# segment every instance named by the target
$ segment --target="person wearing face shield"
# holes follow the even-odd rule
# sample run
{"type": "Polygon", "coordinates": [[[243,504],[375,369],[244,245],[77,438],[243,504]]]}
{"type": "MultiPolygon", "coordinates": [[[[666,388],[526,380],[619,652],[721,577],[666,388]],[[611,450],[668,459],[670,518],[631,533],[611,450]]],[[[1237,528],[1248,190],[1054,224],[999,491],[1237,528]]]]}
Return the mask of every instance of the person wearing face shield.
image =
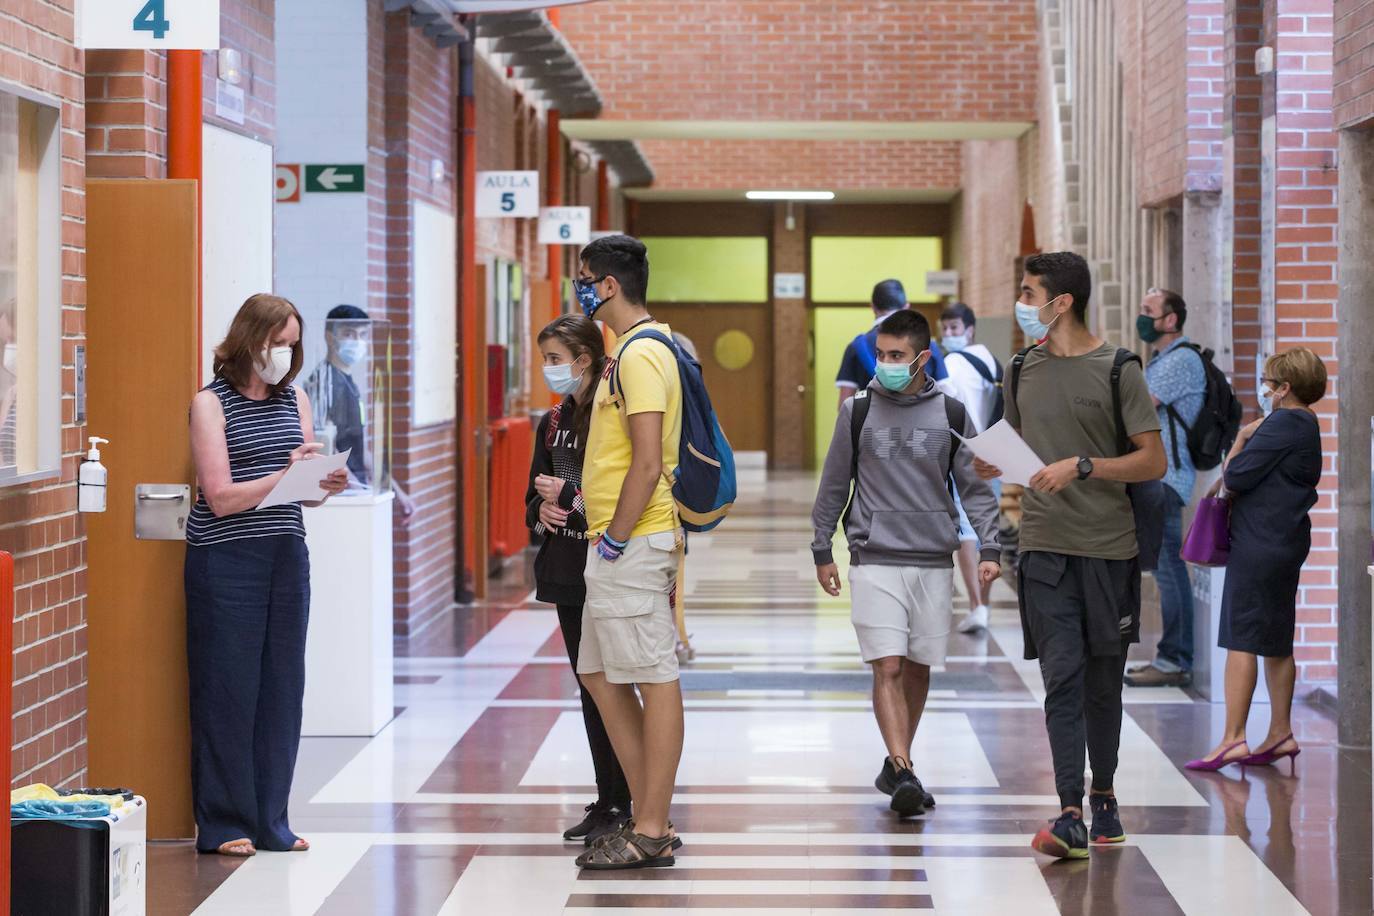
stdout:
{"type": "MultiPolygon", "coordinates": [[[[292,383],[301,368],[302,319],[294,305],[281,297],[258,293],[244,302],[214,354],[214,380],[192,399],[189,431],[199,493],[187,523],[185,571],[193,801],[199,851],[243,858],[259,851],[305,851],[310,845],[290,830],[288,804],[301,732],[310,577],[301,503],[257,508],[294,465],[312,460],[322,446],[315,441],[310,398],[292,383]]],[[[347,487],[347,473],[342,468],[320,479],[325,501],[347,487]]]]}
{"type": "MultiPolygon", "coordinates": [[[[336,306],[326,315],[325,334],[327,354],[306,381],[305,388],[315,406],[315,424],[317,437],[323,442],[327,453],[336,453],[351,449],[347,465],[351,479],[366,487],[373,479],[372,454],[367,435],[367,424],[362,396],[353,373],[363,362],[368,353],[369,315],[356,305],[342,304],[336,306]]],[[[397,481],[391,480],[391,488],[396,496],[396,507],[401,526],[408,526],[415,511],[415,504],[397,481]]]]}
{"type": "MultiPolygon", "coordinates": [[[[1039,659],[1045,690],[1045,716],[1061,813],[1031,840],[1034,850],[1057,858],[1080,859],[1088,857],[1090,836],[1083,817],[1085,746],[1091,762],[1092,843],[1124,842],[1114,789],[1121,732],[1123,675],[1128,646],[1139,639],[1141,570],[1134,512],[1127,484],[1160,480],[1166,469],[1159,420],[1137,357],[1093,335],[1086,322],[1092,280],[1086,260],[1073,252],[1051,252],[1028,257],[1014,314],[1028,340],[1038,342],[1012,359],[1004,417],[1047,466],[1032,476],[1023,499],[1018,590],[1026,659],[1039,659]]],[[[977,458],[974,466],[986,480],[1001,476],[1001,470],[977,458]]]]}
{"type": "Polygon", "coordinates": [[[831,546],[836,527],[843,522],[849,548],[853,622],[863,660],[872,667],[874,712],[887,752],[874,785],[891,799],[889,807],[901,817],[924,814],[935,802],[912,770],[912,747],[927,699],[931,667],[944,664],[952,619],[953,555],[959,544],[959,517],[953,494],[957,491],[982,544],[978,580],[989,585],[1000,575],[997,500],[990,486],[974,473],[970,453],[951,432],[973,438],[978,428],[960,401],[945,394],[925,372],[930,359],[930,326],[922,314],[899,309],[878,325],[876,375],[867,388],[842,404],[814,503],[812,549],[818,582],[831,597],[841,594],[841,579],[831,546]]]}

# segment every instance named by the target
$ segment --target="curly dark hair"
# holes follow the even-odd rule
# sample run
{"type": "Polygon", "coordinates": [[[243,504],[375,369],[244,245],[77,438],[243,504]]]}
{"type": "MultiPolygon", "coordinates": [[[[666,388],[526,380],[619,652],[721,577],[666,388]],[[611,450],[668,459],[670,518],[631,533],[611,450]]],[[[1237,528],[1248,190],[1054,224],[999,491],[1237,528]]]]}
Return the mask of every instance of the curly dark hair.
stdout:
{"type": "Polygon", "coordinates": [[[1037,254],[1027,258],[1024,267],[1026,273],[1039,278],[1051,300],[1066,294],[1071,295],[1073,310],[1080,323],[1085,323],[1092,285],[1090,270],[1085,259],[1074,252],[1062,251],[1037,254]]]}

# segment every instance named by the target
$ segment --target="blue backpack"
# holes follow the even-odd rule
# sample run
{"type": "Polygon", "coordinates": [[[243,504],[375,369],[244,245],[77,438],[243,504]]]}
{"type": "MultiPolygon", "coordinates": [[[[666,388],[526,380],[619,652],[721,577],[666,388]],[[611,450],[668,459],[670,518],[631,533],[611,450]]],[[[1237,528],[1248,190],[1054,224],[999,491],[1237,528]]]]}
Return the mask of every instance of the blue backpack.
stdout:
{"type": "MultiPolygon", "coordinates": [[[[650,329],[635,333],[624,347],[639,339],[656,340],[669,348],[676,358],[681,386],[682,428],[677,466],[671,491],[684,528],[692,532],[706,532],[716,527],[730,511],[736,498],[736,478],[733,452],[720,426],[702,377],[700,365],[667,336],[658,331],[650,329]]],[[[617,363],[610,376],[610,394],[617,399],[621,392],[617,363]]]]}

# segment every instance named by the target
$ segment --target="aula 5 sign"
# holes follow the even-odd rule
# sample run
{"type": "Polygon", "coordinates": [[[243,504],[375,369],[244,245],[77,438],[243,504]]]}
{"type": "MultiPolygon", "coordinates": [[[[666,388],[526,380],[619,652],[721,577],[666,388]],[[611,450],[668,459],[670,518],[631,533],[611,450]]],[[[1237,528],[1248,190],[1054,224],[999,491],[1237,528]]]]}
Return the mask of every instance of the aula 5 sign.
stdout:
{"type": "Polygon", "coordinates": [[[77,47],[87,49],[213,49],[220,46],[220,0],[76,0],[75,37],[77,47]]]}
{"type": "Polygon", "coordinates": [[[539,171],[479,171],[476,176],[476,204],[475,215],[479,217],[537,217],[540,211],[540,188],[539,171]]]}

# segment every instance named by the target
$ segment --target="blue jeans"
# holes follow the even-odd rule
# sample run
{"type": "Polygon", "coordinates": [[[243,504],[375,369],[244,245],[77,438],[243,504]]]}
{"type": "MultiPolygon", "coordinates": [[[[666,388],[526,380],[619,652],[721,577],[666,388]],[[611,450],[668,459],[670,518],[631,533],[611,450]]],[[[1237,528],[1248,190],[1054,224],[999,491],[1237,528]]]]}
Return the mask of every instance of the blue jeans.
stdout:
{"type": "Polygon", "coordinates": [[[1193,643],[1194,609],[1191,583],[1186,564],[1181,558],[1183,501],[1172,487],[1163,487],[1165,503],[1163,537],[1158,567],[1154,573],[1160,596],[1162,622],[1162,636],[1157,648],[1155,664],[1160,670],[1190,672],[1193,666],[1193,643]]]}

